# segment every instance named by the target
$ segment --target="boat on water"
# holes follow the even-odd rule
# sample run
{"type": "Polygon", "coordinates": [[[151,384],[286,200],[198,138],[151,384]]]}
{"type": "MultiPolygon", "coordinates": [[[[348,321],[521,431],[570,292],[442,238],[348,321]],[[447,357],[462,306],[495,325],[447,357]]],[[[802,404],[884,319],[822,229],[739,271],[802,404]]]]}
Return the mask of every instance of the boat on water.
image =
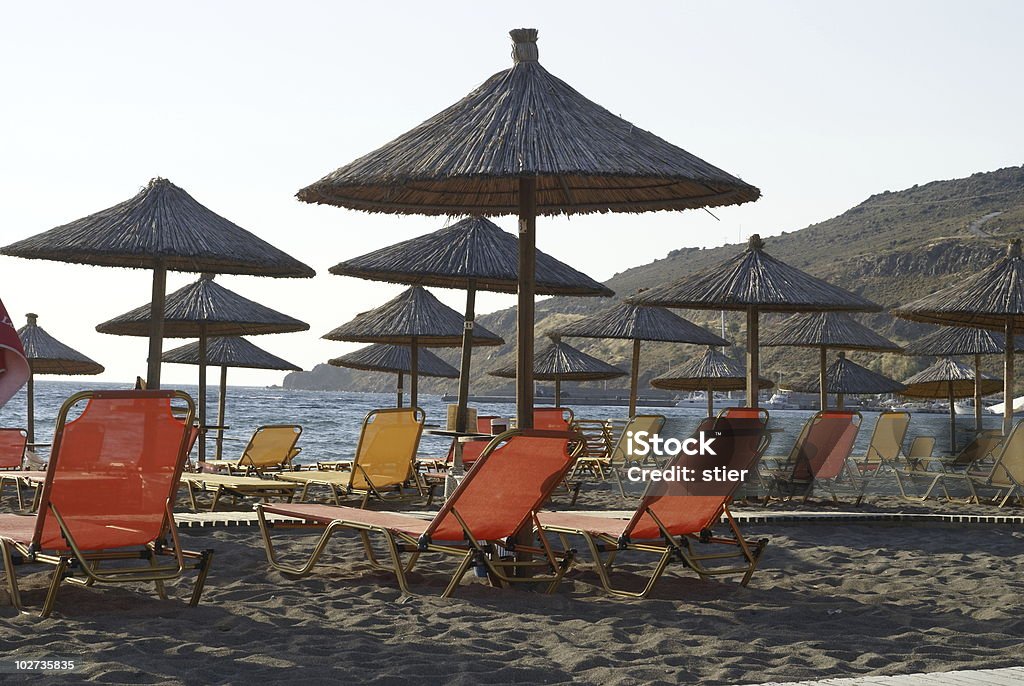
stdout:
{"type": "MultiPolygon", "coordinates": [[[[973,398],[968,398],[956,401],[954,404],[954,410],[957,415],[965,415],[974,416],[975,412],[975,403],[973,398]]],[[[982,406],[982,414],[995,414],[991,408],[994,404],[986,405],[983,399],[982,406]]]]}
{"type": "Polygon", "coordinates": [[[788,389],[779,388],[768,400],[765,404],[766,409],[785,410],[805,410],[818,409],[820,400],[817,394],[806,393],[795,391],[788,389]]]}

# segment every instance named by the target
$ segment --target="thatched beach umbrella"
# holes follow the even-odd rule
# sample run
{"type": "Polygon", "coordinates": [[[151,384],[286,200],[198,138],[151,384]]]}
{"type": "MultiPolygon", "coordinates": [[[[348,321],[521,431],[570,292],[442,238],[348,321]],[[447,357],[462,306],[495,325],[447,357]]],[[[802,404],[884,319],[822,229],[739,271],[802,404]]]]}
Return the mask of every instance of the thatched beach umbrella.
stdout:
{"type": "Polygon", "coordinates": [[[226,403],[227,371],[228,367],[292,371],[301,371],[301,368],[265,350],[238,336],[209,337],[206,341],[205,358],[202,352],[202,341],[187,344],[164,353],[162,357],[165,363],[187,364],[203,366],[204,364],[221,367],[220,379],[216,447],[216,459],[221,459],[222,453],[226,403]]]}
{"type": "MultiPolygon", "coordinates": [[[[163,336],[170,338],[198,338],[199,372],[199,422],[204,432],[206,425],[206,371],[208,356],[208,338],[212,337],[295,332],[309,330],[308,324],[248,299],[214,282],[214,274],[204,273],[199,280],[180,289],[167,296],[164,317],[163,336]]],[[[147,304],[98,325],[95,329],[101,333],[132,336],[145,336],[149,333],[153,309],[152,304],[147,304]]],[[[199,460],[205,460],[205,440],[199,440],[199,460]]]]}
{"type": "MultiPolygon", "coordinates": [[[[561,407],[561,381],[588,381],[605,380],[625,376],[627,372],[579,350],[555,338],[550,346],[537,354],[534,361],[533,372],[535,380],[554,381],[555,407],[561,407]]],[[[516,368],[512,366],[490,372],[491,375],[503,378],[516,378],[516,368]]]]}
{"type": "MultiPolygon", "coordinates": [[[[519,240],[484,217],[473,216],[429,234],[411,239],[343,262],[331,268],[330,273],[367,279],[415,285],[462,289],[467,293],[456,423],[456,430],[464,430],[468,399],[471,353],[471,338],[475,317],[475,300],[477,291],[515,293],[518,286],[519,240]]],[[[613,291],[584,274],[540,251],[536,251],[536,274],[535,293],[539,295],[614,296],[613,291]]]]}
{"type": "MultiPolygon", "coordinates": [[[[652,387],[667,390],[702,391],[707,392],[707,412],[709,417],[714,416],[714,391],[728,391],[745,389],[747,382],[745,369],[741,363],[729,357],[715,347],[709,346],[703,355],[674,368],[668,372],[651,380],[652,387]]],[[[763,377],[759,379],[758,389],[767,389],[774,387],[774,382],[763,377]]]]}
{"type": "Polygon", "coordinates": [[[747,312],[747,405],[756,408],[758,392],[755,381],[759,375],[759,313],[763,311],[787,312],[840,311],[878,311],[881,307],[868,300],[810,275],[778,260],[764,252],[764,245],[759,234],[750,236],[746,250],[718,265],[687,276],[671,284],[653,288],[630,299],[636,304],[694,309],[734,310],[747,312]]]}
{"type": "MultiPolygon", "coordinates": [[[[840,352],[836,361],[827,367],[825,378],[825,392],[837,394],[837,409],[844,409],[844,396],[848,394],[879,394],[901,392],[905,388],[904,384],[866,368],[846,358],[845,352],[840,352]]],[[[797,390],[808,392],[820,392],[820,377],[806,384],[798,385],[797,390]]]]}
{"type": "Polygon", "coordinates": [[[537,215],[674,210],[729,205],[757,200],[760,190],[607,111],[546,71],[538,62],[537,30],[517,29],[510,32],[514,43],[512,68],[495,74],[463,99],[384,146],[339,169],[297,193],[301,200],[375,212],[439,215],[469,214],[488,215],[519,214],[517,369],[517,423],[522,428],[532,427],[535,241],[537,215]]]}
{"type": "MultiPolygon", "coordinates": [[[[410,346],[410,397],[411,405],[415,407],[418,401],[419,347],[456,347],[462,345],[464,333],[464,318],[454,310],[446,306],[421,286],[413,286],[378,308],[358,314],[354,319],[322,336],[326,340],[369,343],[385,343],[410,346]]],[[[483,327],[477,325],[472,329],[472,345],[502,345],[505,340],[483,327]]]]}
{"type": "Polygon", "coordinates": [[[1024,260],[1021,255],[1021,240],[1016,238],[1010,242],[1006,255],[976,275],[958,280],[951,286],[895,309],[893,313],[906,319],[928,323],[964,326],[975,328],[1002,330],[1005,338],[1004,353],[1004,398],[1007,409],[1004,413],[1003,436],[1008,435],[1012,424],[1012,410],[1014,395],[1014,362],[1015,334],[1024,330],[1024,260]]]}
{"type": "MultiPolygon", "coordinates": [[[[953,357],[960,356],[973,356],[973,372],[975,380],[974,402],[975,427],[979,432],[982,428],[982,393],[981,356],[987,354],[1000,354],[1004,353],[1005,339],[1001,334],[984,329],[963,327],[946,326],[939,327],[933,332],[913,341],[907,345],[905,353],[909,355],[953,357]]],[[[1016,351],[1021,352],[1024,341],[1017,338],[1016,351]]]]}
{"type": "Polygon", "coordinates": [[[629,413],[630,418],[635,415],[638,390],[640,350],[642,341],[650,341],[718,346],[729,346],[729,342],[713,333],[665,309],[656,307],[642,307],[623,302],[589,317],[584,317],[560,329],[558,333],[562,336],[632,340],[632,350],[629,413]]]}
{"type": "Polygon", "coordinates": [[[831,349],[876,351],[881,352],[898,352],[902,350],[900,346],[856,321],[850,314],[839,312],[817,312],[817,313],[793,315],[769,331],[761,342],[765,347],[776,346],[812,347],[819,350],[819,376],[820,410],[828,409],[828,393],[825,381],[827,372],[827,351],[831,349]]]}
{"type": "Polygon", "coordinates": [[[974,370],[948,357],[943,357],[926,369],[911,377],[904,382],[907,388],[899,393],[905,397],[920,398],[945,398],[949,404],[949,421],[950,453],[956,453],[955,398],[972,397],[977,391],[984,395],[997,392],[1001,385],[1000,380],[986,376],[976,378],[974,370]]]}
{"type": "Polygon", "coordinates": [[[104,367],[86,356],[54,338],[37,324],[38,314],[27,313],[27,324],[17,331],[24,349],[25,357],[28,361],[30,372],[27,383],[27,424],[28,442],[32,444],[35,440],[34,429],[34,374],[75,375],[93,375],[103,373],[104,367]]]}
{"type": "Polygon", "coordinates": [[[95,265],[153,269],[152,299],[154,316],[150,320],[147,388],[159,388],[166,278],[166,271],[227,273],[277,277],[313,277],[314,270],[202,205],[182,189],[165,179],[155,178],[133,198],[107,209],[2,248],[0,253],[19,257],[95,265]]]}
{"type": "MultiPolygon", "coordinates": [[[[337,358],[331,359],[328,363],[334,366],[343,367],[366,371],[397,373],[397,398],[396,407],[403,407],[403,376],[412,372],[412,362],[411,347],[403,345],[373,344],[337,358]]],[[[445,378],[459,378],[459,371],[428,350],[422,349],[417,352],[417,375],[445,378]]]]}

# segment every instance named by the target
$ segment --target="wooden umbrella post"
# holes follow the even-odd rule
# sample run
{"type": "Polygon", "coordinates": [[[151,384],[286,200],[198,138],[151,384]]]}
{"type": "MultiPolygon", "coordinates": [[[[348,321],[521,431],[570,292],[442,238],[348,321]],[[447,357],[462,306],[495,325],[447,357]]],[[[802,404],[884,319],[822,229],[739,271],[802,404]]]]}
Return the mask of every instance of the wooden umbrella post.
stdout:
{"type": "Polygon", "coordinates": [[[414,336],[411,340],[410,351],[410,407],[414,408],[418,407],[418,361],[419,353],[417,340],[414,336]]]}
{"type": "Polygon", "coordinates": [[[951,379],[947,384],[949,408],[949,424],[950,446],[950,454],[954,456],[957,452],[956,447],[956,429],[955,420],[956,416],[954,404],[954,398],[953,383],[951,379]]]}
{"type": "Polygon", "coordinates": [[[823,346],[820,347],[819,362],[820,409],[823,411],[828,409],[828,395],[826,382],[827,370],[827,349],[823,346]]]}
{"type": "Polygon", "coordinates": [[[27,382],[27,386],[26,390],[27,394],[27,443],[35,443],[34,426],[34,374],[31,370],[31,363],[30,366],[30,373],[27,382]]]}
{"type": "Polygon", "coordinates": [[[561,378],[556,376],[554,380],[555,407],[561,407],[561,378]]]}
{"type": "Polygon", "coordinates": [[[397,397],[396,408],[403,408],[403,372],[399,371],[397,375],[397,397]]]}
{"type": "Polygon", "coordinates": [[[981,432],[983,420],[982,418],[981,385],[981,354],[974,354],[974,377],[975,381],[974,392],[974,400],[975,430],[981,432]]]}
{"type": "Polygon", "coordinates": [[[198,462],[205,462],[206,452],[206,390],[207,378],[206,373],[207,347],[206,324],[199,324],[199,380],[198,416],[199,422],[198,462]]]}
{"type": "Polygon", "coordinates": [[[227,366],[221,366],[220,379],[218,414],[218,424],[215,453],[217,460],[222,459],[226,405],[227,371],[227,366]]]}
{"type": "Polygon", "coordinates": [[[707,404],[707,416],[710,418],[714,416],[714,406],[713,389],[713,385],[709,379],[707,390],[707,396],[706,400],[707,404]]]}
{"type": "Polygon", "coordinates": [[[147,375],[147,389],[160,389],[160,382],[162,347],[164,324],[166,289],[166,267],[163,261],[158,261],[154,267],[152,286],[150,333],[147,375]]]}
{"type": "Polygon", "coordinates": [[[475,305],[476,285],[475,280],[470,279],[467,288],[464,329],[461,355],[456,417],[456,432],[466,432],[469,385],[471,369],[472,341],[475,317],[475,305]]]}
{"type": "Polygon", "coordinates": [[[639,339],[633,339],[631,366],[630,395],[629,398],[629,418],[635,417],[636,413],[638,389],[639,363],[640,358],[641,342],[639,339]]]}
{"type": "Polygon", "coordinates": [[[1012,427],[1014,395],[1014,322],[1013,317],[1007,317],[1004,332],[1005,343],[1004,362],[1004,416],[1002,424],[1002,436],[1008,436],[1012,427]]]}
{"type": "Polygon", "coordinates": [[[758,309],[752,306],[747,308],[747,319],[746,323],[747,337],[746,365],[747,369],[747,407],[758,408],[759,373],[758,309]]]}
{"type": "Polygon", "coordinates": [[[533,413],[534,397],[533,378],[535,295],[536,235],[536,177],[519,178],[519,255],[517,333],[516,420],[519,429],[533,429],[533,413]]]}

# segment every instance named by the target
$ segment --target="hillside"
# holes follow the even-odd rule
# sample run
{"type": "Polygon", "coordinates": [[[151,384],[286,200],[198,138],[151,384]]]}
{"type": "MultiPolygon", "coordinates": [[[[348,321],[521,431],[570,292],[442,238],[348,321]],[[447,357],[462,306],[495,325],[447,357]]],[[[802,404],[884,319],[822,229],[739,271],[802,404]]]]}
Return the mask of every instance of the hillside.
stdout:
{"type": "MultiPolygon", "coordinates": [[[[948,285],[961,276],[975,273],[1004,251],[1008,239],[1024,232],[1024,167],[1013,167],[954,180],[936,181],[900,191],[875,194],[837,217],[794,231],[766,239],[766,252],[792,265],[864,296],[888,308],[910,301],[948,285]]],[[[739,252],[744,246],[729,245],[712,249],[684,248],[672,251],[663,259],[619,273],[606,283],[622,297],[633,293],[639,288],[661,284],[718,263],[739,252]]],[[[507,309],[478,317],[481,323],[511,342],[502,347],[477,351],[473,366],[475,391],[511,389],[510,382],[487,376],[485,372],[514,362],[515,309],[507,309]]],[[[590,298],[553,298],[537,303],[538,335],[607,305],[609,300],[590,298]]],[[[794,370],[815,369],[814,352],[787,348],[762,351],[762,372],[784,381],[794,381],[794,370]]],[[[696,349],[686,345],[644,344],[641,389],[654,376],[685,360],[696,349]]],[[[922,369],[927,360],[893,355],[854,353],[851,358],[898,379],[922,369]]],[[[629,343],[573,338],[572,345],[628,369],[629,343]]],[[[905,342],[923,330],[921,326],[882,314],[862,316],[862,320],[898,342],[905,342]]],[[[732,355],[743,354],[743,333],[741,315],[726,313],[726,337],[733,341],[732,355]]],[[[385,375],[352,375],[352,390],[384,390],[393,385],[385,375]]],[[[685,317],[718,330],[720,314],[716,312],[681,312],[685,317]]],[[[453,390],[454,382],[424,379],[421,386],[427,393],[453,390]]],[[[447,361],[454,362],[458,351],[438,351],[447,361]]],[[[770,327],[776,316],[762,315],[762,328],[770,327]]]]}

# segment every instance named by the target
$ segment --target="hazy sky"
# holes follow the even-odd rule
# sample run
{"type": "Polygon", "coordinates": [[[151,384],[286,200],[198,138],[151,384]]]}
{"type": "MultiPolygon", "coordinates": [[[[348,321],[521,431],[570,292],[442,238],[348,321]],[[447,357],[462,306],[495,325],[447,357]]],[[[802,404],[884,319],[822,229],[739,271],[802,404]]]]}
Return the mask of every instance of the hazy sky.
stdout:
{"type": "MultiPolygon", "coordinates": [[[[508,28],[537,27],[541,64],[592,100],[762,189],[758,203],[714,210],[720,221],[701,211],[538,220],[538,247],[600,280],[684,246],[715,246],[756,231],[768,236],[832,217],[874,193],[1024,163],[1021,26],[1024,4],[1017,2],[519,2],[514,5],[473,2],[173,2],[4,2],[0,30],[0,245],[8,244],[131,198],[152,176],[167,176],[205,205],[317,269],[313,280],[219,277],[224,286],[312,324],[309,333],[253,337],[255,343],[306,368],[360,346],[321,341],[319,335],[399,293],[401,287],[328,275],[327,268],[347,258],[441,227],[445,219],[367,214],[299,203],[295,191],[393,138],[465,95],[492,74],[511,65],[508,28]]],[[[0,257],[0,295],[19,327],[25,312],[36,312],[47,331],[107,366],[105,380],[128,380],[145,373],[146,340],[97,334],[94,325],[149,301],[151,273],[0,257]]],[[[280,382],[281,373],[236,371],[231,381],[260,385],[280,382]]],[[[478,312],[514,305],[513,296],[481,295],[478,312]]],[[[195,368],[166,365],[165,382],[193,381],[195,368]]],[[[438,296],[461,312],[462,292],[435,290],[438,296]]],[[[170,274],[169,292],[195,279],[196,275],[170,274]]],[[[496,221],[511,230],[516,221],[509,216],[496,221]]]]}

